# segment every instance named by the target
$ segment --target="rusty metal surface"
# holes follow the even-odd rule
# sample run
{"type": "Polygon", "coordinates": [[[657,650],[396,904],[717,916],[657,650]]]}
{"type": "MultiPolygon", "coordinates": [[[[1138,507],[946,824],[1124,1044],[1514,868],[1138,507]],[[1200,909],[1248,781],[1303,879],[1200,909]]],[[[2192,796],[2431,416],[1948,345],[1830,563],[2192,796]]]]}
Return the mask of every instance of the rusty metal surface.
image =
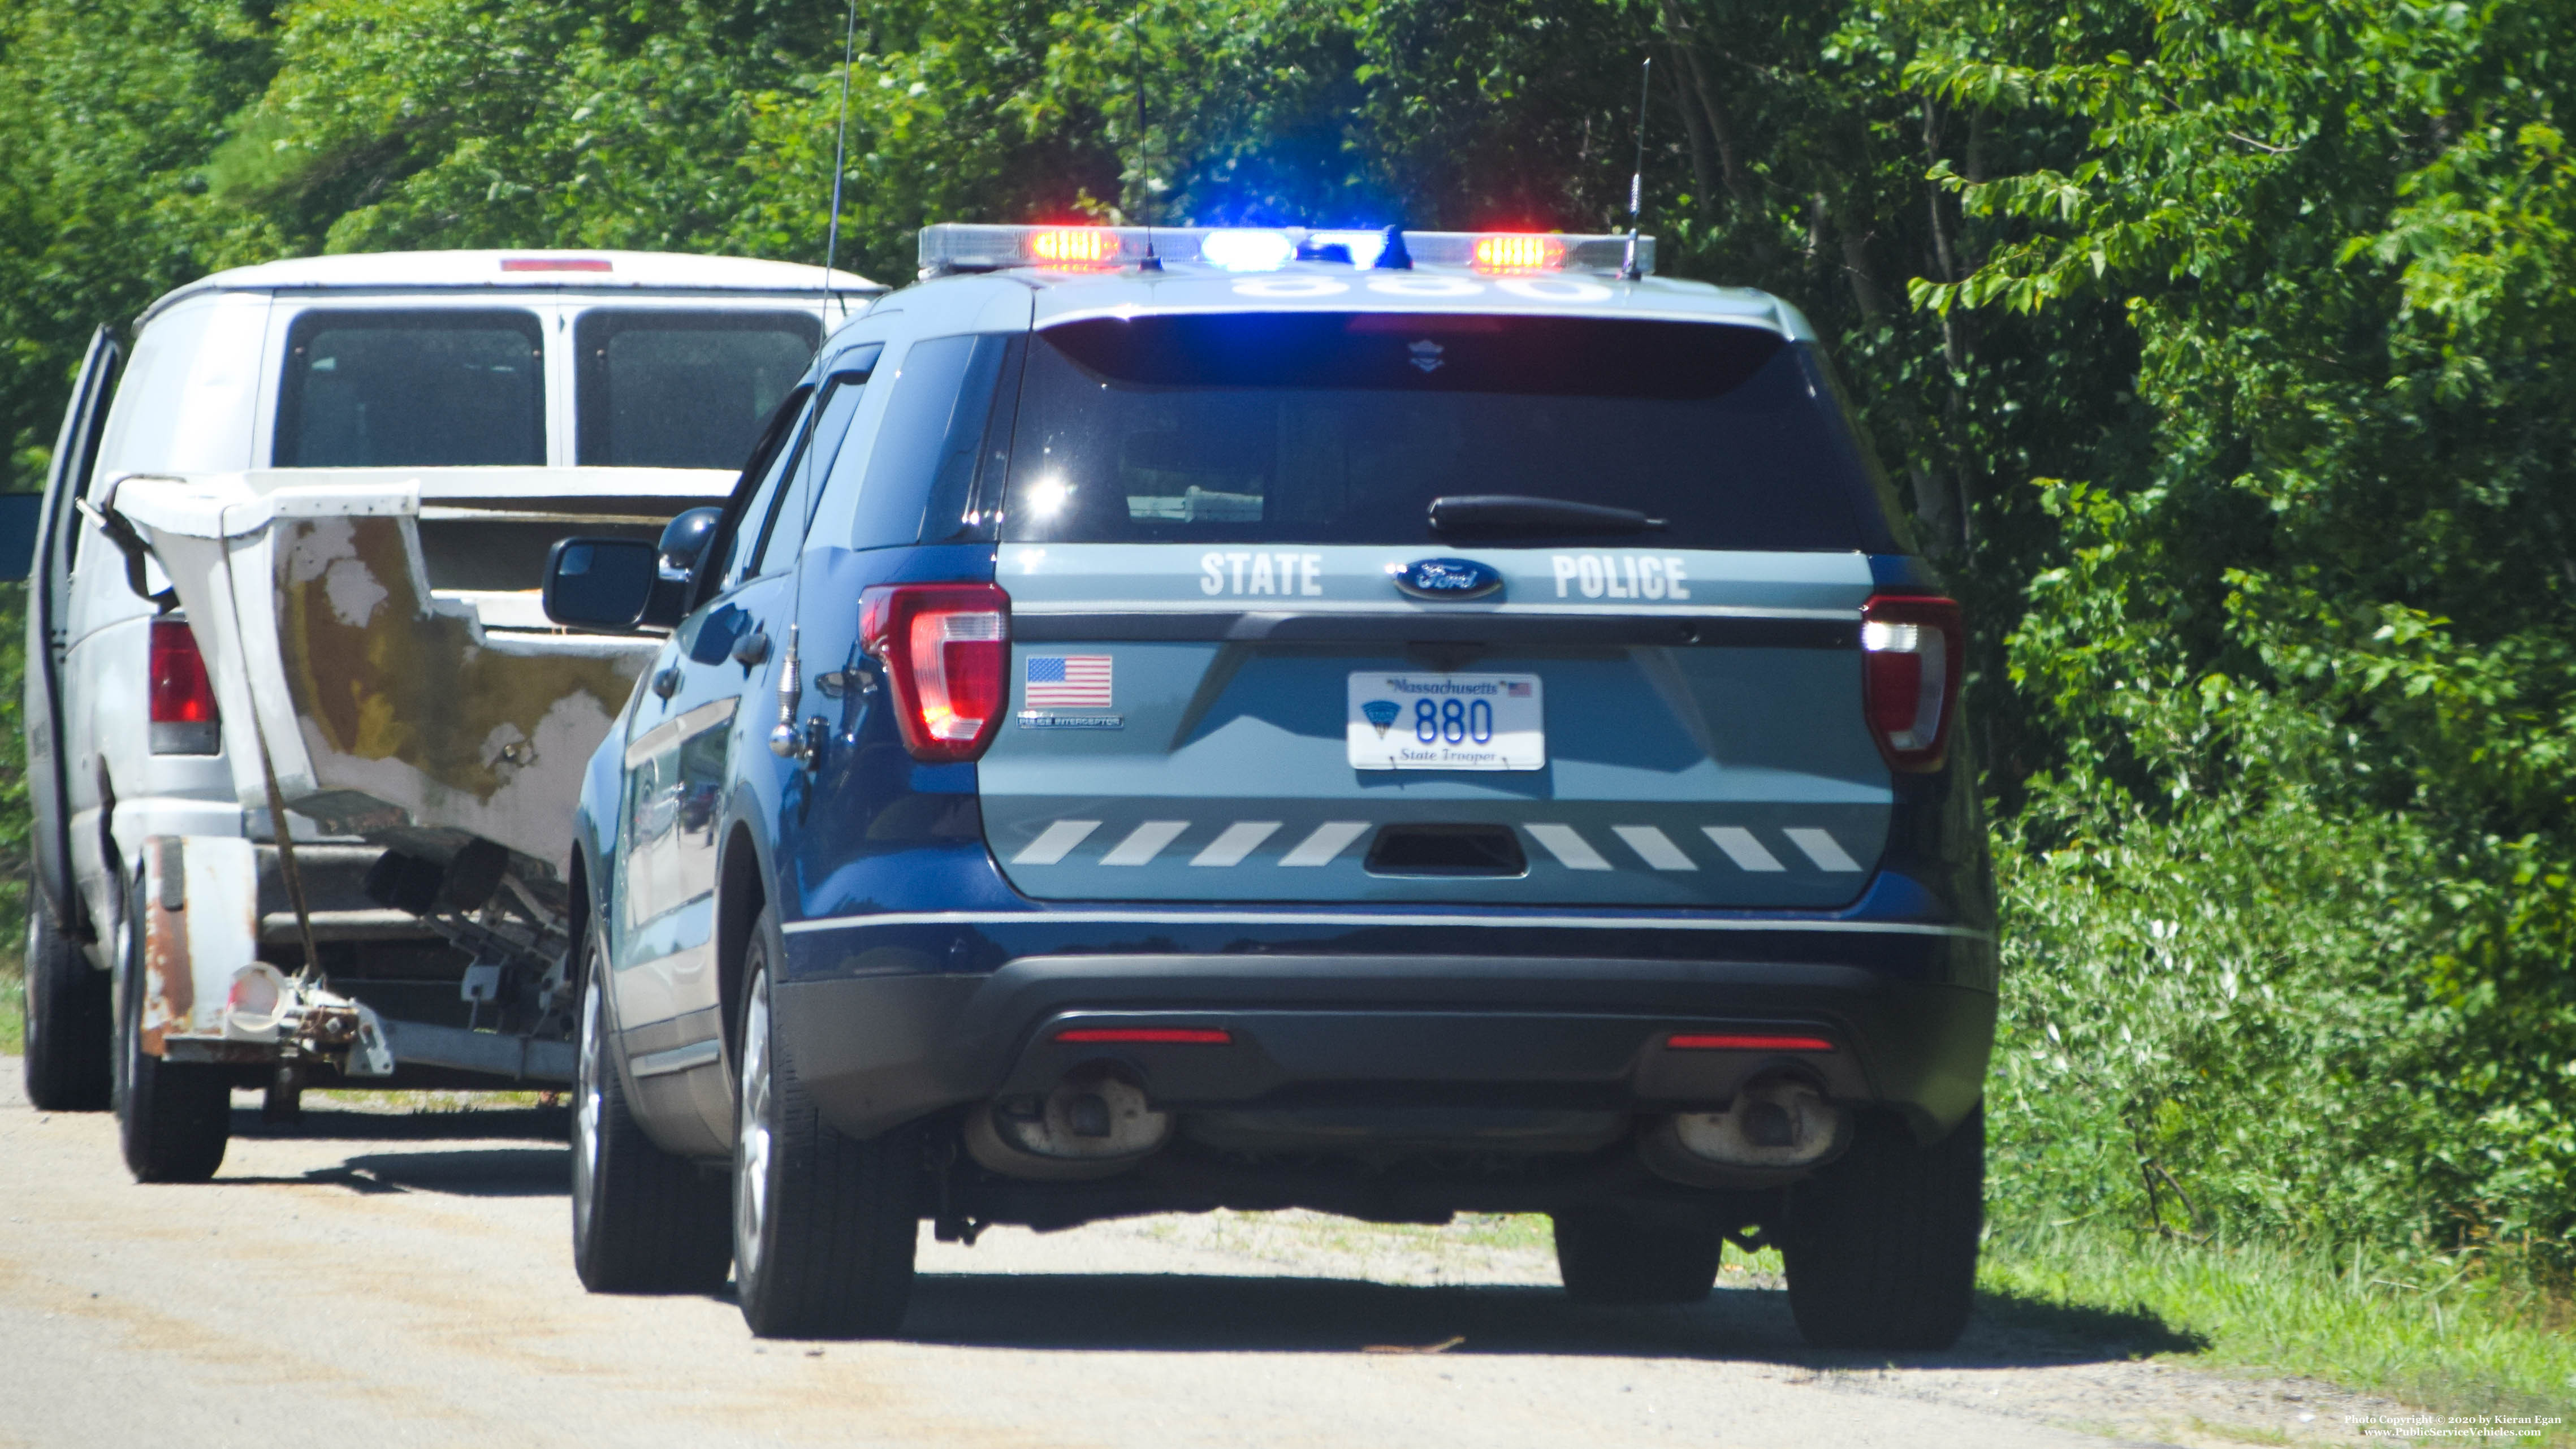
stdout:
{"type": "Polygon", "coordinates": [[[168,838],[158,837],[146,842],[146,857],[151,869],[143,894],[144,976],[139,1031],[141,1050],[150,1056],[162,1056],[164,1035],[188,1032],[195,1002],[194,980],[185,910],[166,907],[162,878],[171,865],[168,838]]]}

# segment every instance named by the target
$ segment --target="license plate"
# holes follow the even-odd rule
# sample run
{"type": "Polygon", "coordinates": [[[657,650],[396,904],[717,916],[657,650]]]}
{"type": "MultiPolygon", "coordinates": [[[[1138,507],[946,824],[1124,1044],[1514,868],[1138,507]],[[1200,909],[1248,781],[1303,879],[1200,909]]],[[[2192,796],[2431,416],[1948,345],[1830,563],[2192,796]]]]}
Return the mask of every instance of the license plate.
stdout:
{"type": "Polygon", "coordinates": [[[1538,676],[1526,674],[1438,674],[1355,672],[1348,676],[1347,752],[1350,765],[1355,769],[1494,770],[1538,770],[1546,765],[1542,684],[1538,676]]]}

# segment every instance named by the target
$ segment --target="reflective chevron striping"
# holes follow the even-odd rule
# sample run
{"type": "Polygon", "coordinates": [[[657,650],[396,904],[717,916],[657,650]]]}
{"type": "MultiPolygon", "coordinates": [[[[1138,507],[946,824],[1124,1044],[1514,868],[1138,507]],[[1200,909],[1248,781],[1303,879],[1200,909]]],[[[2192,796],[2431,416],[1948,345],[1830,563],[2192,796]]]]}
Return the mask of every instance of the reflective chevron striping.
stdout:
{"type": "Polygon", "coordinates": [[[1579,870],[1610,870],[1612,865],[1573,828],[1560,824],[1528,824],[1523,827],[1567,868],[1579,870]]]}
{"type": "Polygon", "coordinates": [[[1857,873],[1863,868],[1840,845],[1828,831],[1815,828],[1787,828],[1782,832],[1823,871],[1837,873],[1857,873]]]}
{"type": "Polygon", "coordinates": [[[1646,825],[1621,825],[1613,827],[1613,831],[1652,868],[1661,871],[1695,871],[1699,867],[1675,843],[1658,828],[1646,825]]]}
{"type": "Polygon", "coordinates": [[[1188,829],[1188,821],[1148,821],[1139,825],[1123,840],[1102,858],[1101,864],[1109,866],[1141,866],[1147,864],[1174,839],[1188,829]]]}
{"type": "Polygon", "coordinates": [[[1367,822],[1336,821],[1320,825],[1298,845],[1281,858],[1279,865],[1297,867],[1319,867],[1327,864],[1352,842],[1369,829],[1367,822]]]}
{"type": "MultiPolygon", "coordinates": [[[[1093,863],[1106,866],[1134,867],[1152,864],[1194,824],[1183,820],[1148,820],[1135,825],[1093,863]]],[[[1187,862],[1190,866],[1225,868],[1243,864],[1284,827],[1278,821],[1239,821],[1228,824],[1187,862]]],[[[1575,826],[1552,822],[1522,824],[1521,828],[1565,869],[1607,872],[1618,868],[1575,826]]],[[[1315,827],[1274,862],[1288,867],[1320,867],[1331,863],[1373,828],[1373,822],[1329,821],[1315,827]]],[[[1659,826],[1632,824],[1607,827],[1648,868],[1664,872],[1694,872],[1702,866],[1659,826]]],[[[1701,831],[1739,870],[1774,873],[1792,869],[1751,829],[1739,826],[1703,826],[1701,831]]],[[[1059,820],[1051,823],[1011,860],[1014,865],[1063,864],[1103,823],[1095,820],[1059,820]]],[[[1812,827],[1779,827],[1779,832],[1819,871],[1840,874],[1867,870],[1829,830],[1812,827]]]]}
{"type": "Polygon", "coordinates": [[[1707,826],[1702,830],[1728,857],[1735,865],[1744,870],[1758,872],[1778,872],[1786,868],[1748,829],[1731,826],[1707,826]]]}
{"type": "Polygon", "coordinates": [[[1059,862],[1098,827],[1101,822],[1089,820],[1060,820],[1053,823],[1013,859],[1014,864],[1052,865],[1059,862]]]}

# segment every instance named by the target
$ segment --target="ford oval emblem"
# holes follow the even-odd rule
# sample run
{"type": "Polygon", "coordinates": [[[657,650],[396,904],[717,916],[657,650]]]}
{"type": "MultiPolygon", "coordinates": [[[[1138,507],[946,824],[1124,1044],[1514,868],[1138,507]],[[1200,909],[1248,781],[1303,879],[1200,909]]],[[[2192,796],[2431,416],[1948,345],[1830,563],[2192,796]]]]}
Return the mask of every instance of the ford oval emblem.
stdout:
{"type": "Polygon", "coordinates": [[[1499,570],[1480,562],[1455,558],[1422,559],[1392,571],[1395,586],[1406,595],[1426,600],[1461,601],[1485,598],[1501,591],[1505,581],[1499,570]]]}

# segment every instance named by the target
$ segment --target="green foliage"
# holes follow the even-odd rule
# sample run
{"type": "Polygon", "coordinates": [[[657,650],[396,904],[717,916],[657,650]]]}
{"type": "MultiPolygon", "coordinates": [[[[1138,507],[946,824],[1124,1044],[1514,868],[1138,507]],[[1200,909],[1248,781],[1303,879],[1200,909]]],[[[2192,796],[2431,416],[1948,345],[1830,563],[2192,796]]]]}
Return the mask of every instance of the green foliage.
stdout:
{"type": "Polygon", "coordinates": [[[2576,246],[2563,117],[2576,13],[2535,0],[2095,0],[1782,3],[1778,0],[1214,0],[1093,9],[1008,0],[865,0],[845,73],[839,5],[816,0],[151,0],[137,9],[16,0],[0,24],[0,400],[19,486],[34,476],[87,330],[212,267],[301,251],[418,246],[620,246],[821,259],[835,122],[849,87],[843,263],[901,281],[925,221],[1069,218],[1599,228],[1623,222],[1641,58],[1652,56],[1646,203],[1668,272],[1770,287],[1805,309],[1832,345],[1931,551],[1971,609],[1973,718],[1996,810],[2011,964],[1994,1115],[1997,1208],[2009,1219],[2222,1241],[2252,1233],[2436,1255],[2517,1242],[2562,1267],[2576,1216],[2576,800],[2576,548],[2569,394],[2576,246]]]}

